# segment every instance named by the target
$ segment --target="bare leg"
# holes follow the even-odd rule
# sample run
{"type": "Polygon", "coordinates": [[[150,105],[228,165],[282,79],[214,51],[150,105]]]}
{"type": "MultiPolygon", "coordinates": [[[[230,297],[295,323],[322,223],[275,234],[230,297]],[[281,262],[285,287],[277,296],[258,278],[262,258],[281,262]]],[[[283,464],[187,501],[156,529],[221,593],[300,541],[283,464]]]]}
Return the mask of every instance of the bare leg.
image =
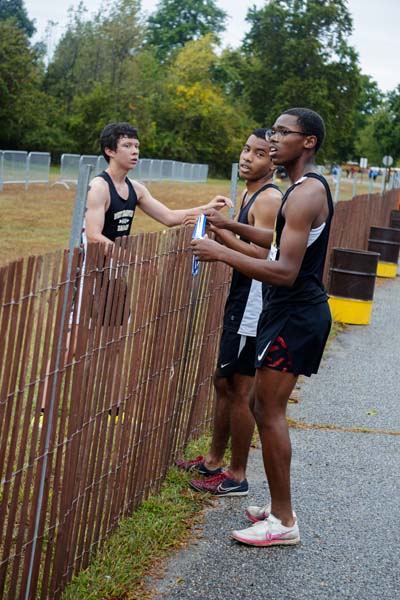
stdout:
{"type": "Polygon", "coordinates": [[[247,376],[239,374],[235,374],[233,378],[234,388],[234,392],[231,397],[231,459],[229,471],[238,482],[242,481],[246,476],[246,469],[248,456],[255,425],[254,417],[250,408],[250,399],[252,395],[254,387],[254,377],[247,376]]]}
{"type": "Polygon", "coordinates": [[[205,459],[205,464],[207,468],[213,470],[222,466],[224,456],[228,443],[230,435],[230,408],[232,391],[233,391],[231,378],[223,377],[219,377],[217,370],[214,375],[214,385],[216,393],[216,404],[213,424],[212,439],[210,449],[205,459]]]}
{"type": "Polygon", "coordinates": [[[291,502],[290,481],[291,445],[286,417],[286,410],[288,398],[298,378],[292,373],[286,373],[263,367],[257,370],[255,385],[255,397],[254,414],[261,439],[264,465],[271,494],[271,513],[281,521],[284,526],[292,526],[294,522],[291,502]]]}
{"type": "Polygon", "coordinates": [[[217,398],[211,446],[205,461],[207,468],[212,469],[220,467],[223,462],[223,458],[230,436],[232,453],[229,471],[238,482],[246,478],[246,468],[249,450],[254,429],[254,418],[250,409],[250,398],[253,392],[254,384],[254,378],[236,373],[230,378],[214,376],[214,382],[217,398]]]}

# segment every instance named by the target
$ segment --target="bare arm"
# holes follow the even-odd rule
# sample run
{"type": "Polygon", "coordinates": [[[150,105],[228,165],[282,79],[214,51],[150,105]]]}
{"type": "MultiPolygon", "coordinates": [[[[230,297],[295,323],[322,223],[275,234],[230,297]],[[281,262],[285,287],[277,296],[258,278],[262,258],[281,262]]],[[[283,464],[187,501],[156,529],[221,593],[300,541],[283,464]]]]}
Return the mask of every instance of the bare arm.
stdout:
{"type": "Polygon", "coordinates": [[[220,230],[224,229],[242,237],[262,248],[270,248],[273,237],[273,225],[269,228],[263,228],[251,225],[242,224],[230,219],[228,219],[214,210],[207,210],[205,213],[207,220],[215,229],[212,229],[220,236],[220,230]]]}
{"type": "Polygon", "coordinates": [[[101,242],[112,246],[113,242],[103,235],[102,232],[104,226],[105,214],[109,206],[110,199],[108,187],[105,181],[101,178],[96,177],[92,180],[87,197],[87,201],[85,219],[85,229],[88,242],[101,242]]]}
{"type": "Polygon", "coordinates": [[[285,208],[285,225],[281,236],[279,261],[267,261],[263,259],[248,257],[236,251],[221,245],[212,240],[206,239],[192,241],[192,248],[195,255],[201,260],[209,261],[218,260],[222,261],[250,277],[277,286],[292,287],[298,275],[306,249],[309,233],[321,210],[321,193],[310,193],[309,189],[298,189],[293,191],[290,199],[285,208]]]}
{"type": "Polygon", "coordinates": [[[172,210],[153,197],[145,186],[136,181],[132,181],[137,195],[139,207],[149,216],[169,227],[182,224],[186,218],[192,216],[196,217],[205,211],[211,208],[219,210],[224,207],[231,205],[231,201],[223,196],[217,196],[207,204],[195,208],[172,210]]]}
{"type": "MultiPolygon", "coordinates": [[[[267,189],[257,197],[250,209],[248,219],[252,228],[266,229],[268,230],[273,229],[277,212],[281,204],[282,197],[279,191],[272,189],[267,189]]],[[[233,232],[226,229],[218,228],[211,226],[211,230],[217,234],[218,240],[225,244],[229,248],[236,250],[248,256],[256,258],[265,258],[267,254],[266,248],[253,243],[247,243],[239,239],[233,232]]]]}

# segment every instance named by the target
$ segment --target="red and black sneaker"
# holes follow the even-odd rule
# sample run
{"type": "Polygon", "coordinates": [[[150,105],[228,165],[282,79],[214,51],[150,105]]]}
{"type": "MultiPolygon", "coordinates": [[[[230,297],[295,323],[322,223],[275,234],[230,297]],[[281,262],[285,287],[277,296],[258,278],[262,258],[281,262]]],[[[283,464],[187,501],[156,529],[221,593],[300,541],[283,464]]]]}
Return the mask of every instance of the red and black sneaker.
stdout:
{"type": "Polygon", "coordinates": [[[213,469],[208,469],[205,465],[205,456],[199,456],[191,460],[187,460],[180,458],[175,461],[175,465],[179,468],[188,471],[196,472],[207,477],[212,477],[222,473],[222,468],[213,469]]]}
{"type": "Polygon", "coordinates": [[[227,470],[221,473],[221,474],[210,477],[206,480],[192,480],[188,483],[194,490],[201,492],[207,492],[217,496],[244,496],[248,494],[248,483],[246,479],[240,482],[235,481],[227,470]]]}

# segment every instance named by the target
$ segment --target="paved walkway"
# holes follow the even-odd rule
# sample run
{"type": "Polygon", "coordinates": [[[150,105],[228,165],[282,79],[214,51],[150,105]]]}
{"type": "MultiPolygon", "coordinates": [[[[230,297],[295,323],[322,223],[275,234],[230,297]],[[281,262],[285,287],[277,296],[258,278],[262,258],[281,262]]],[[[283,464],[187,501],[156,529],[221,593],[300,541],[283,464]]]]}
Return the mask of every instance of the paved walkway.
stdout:
{"type": "Polygon", "coordinates": [[[294,505],[298,516],[302,541],[298,547],[253,548],[239,545],[228,537],[230,530],[248,526],[242,511],[247,504],[265,504],[266,486],[260,449],[251,450],[248,477],[251,487],[248,498],[219,498],[214,508],[207,509],[201,536],[193,535],[194,542],[169,559],[162,581],[152,580],[148,583],[166,600],[234,599],[241,600],[398,600],[400,595],[400,437],[389,433],[400,431],[400,277],[395,280],[378,280],[371,326],[349,326],[331,344],[319,374],[300,384],[300,403],[289,405],[289,417],[308,424],[330,425],[334,429],[291,429],[293,449],[292,473],[294,505]],[[339,428],[364,428],[381,433],[360,433],[339,428]]]}

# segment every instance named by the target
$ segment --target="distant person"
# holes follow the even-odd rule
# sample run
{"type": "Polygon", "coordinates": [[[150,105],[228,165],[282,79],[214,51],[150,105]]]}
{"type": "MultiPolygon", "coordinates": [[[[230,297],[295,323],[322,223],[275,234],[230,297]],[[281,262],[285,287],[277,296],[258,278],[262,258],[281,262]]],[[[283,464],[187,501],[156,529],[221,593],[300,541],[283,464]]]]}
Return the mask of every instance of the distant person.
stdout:
{"type": "MultiPolygon", "coordinates": [[[[245,512],[253,523],[251,527],[233,532],[232,537],[241,543],[257,546],[287,545],[300,543],[298,520],[292,509],[290,481],[291,447],[286,414],[288,400],[300,374],[308,376],[317,372],[331,326],[331,316],[322,278],[333,211],[333,204],[328,184],[318,171],[314,156],[322,144],[325,134],[325,125],[320,115],[306,108],[293,108],[282,113],[267,134],[272,162],[284,166],[292,183],[285,193],[274,230],[268,231],[233,222],[223,222],[223,226],[261,246],[270,247],[268,260],[250,257],[208,239],[192,240],[193,253],[201,260],[208,261],[220,260],[248,276],[270,285],[258,326],[254,413],[261,440],[264,463],[271,499],[265,506],[249,506],[245,512]]],[[[208,210],[207,219],[217,227],[220,222],[218,213],[208,210]]]]}
{"type": "MultiPolygon", "coordinates": [[[[234,269],[228,298],[226,302],[218,361],[214,376],[214,385],[216,393],[216,404],[211,445],[206,457],[199,456],[191,460],[178,459],[176,463],[179,467],[207,477],[207,480],[194,480],[189,483],[197,491],[207,491],[219,496],[242,496],[248,494],[248,483],[246,477],[247,460],[254,428],[254,418],[250,409],[250,399],[253,392],[255,369],[255,353],[257,325],[262,306],[261,282],[253,280],[234,269]],[[222,469],[224,455],[231,437],[231,461],[227,469],[222,469]]],[[[269,148],[266,138],[266,129],[255,129],[247,140],[239,157],[239,174],[246,184],[240,208],[235,218],[238,222],[254,227],[272,229],[283,195],[272,181],[274,167],[269,156],[269,148]]],[[[212,228],[217,234],[218,241],[230,248],[256,258],[266,258],[267,250],[251,243],[243,236],[238,237],[224,228],[212,228]]],[[[221,215],[222,220],[230,221],[221,215]]]]}
{"type": "Polygon", "coordinates": [[[137,165],[139,158],[139,141],[137,128],[127,123],[111,123],[104,128],[100,137],[101,152],[108,163],[107,169],[98,175],[91,181],[87,199],[87,209],[85,217],[85,236],[88,242],[102,242],[108,245],[112,244],[117,237],[129,235],[135,212],[137,206],[154,219],[169,227],[182,224],[185,218],[191,215],[198,215],[207,208],[214,208],[218,209],[232,205],[230,200],[222,196],[217,196],[207,204],[195,208],[172,210],[153,197],[147,188],[142,184],[127,177],[129,171],[137,165]]]}

